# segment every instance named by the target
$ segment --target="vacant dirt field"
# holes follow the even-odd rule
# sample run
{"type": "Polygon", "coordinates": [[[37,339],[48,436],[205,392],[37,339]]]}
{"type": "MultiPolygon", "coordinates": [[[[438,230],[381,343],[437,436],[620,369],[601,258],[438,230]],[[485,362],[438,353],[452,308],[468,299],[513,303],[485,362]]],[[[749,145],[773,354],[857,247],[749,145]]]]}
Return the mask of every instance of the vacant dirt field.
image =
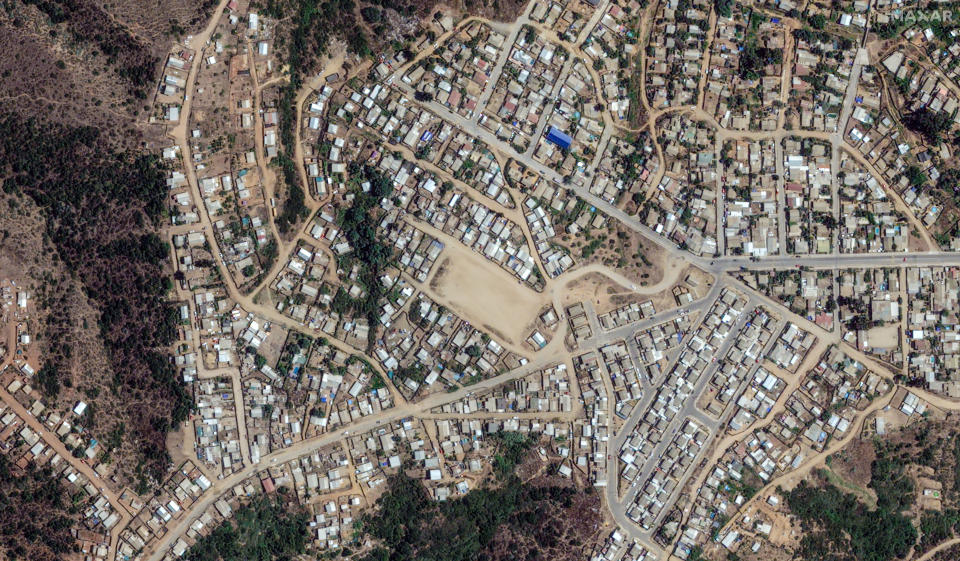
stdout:
{"type": "Polygon", "coordinates": [[[461,246],[448,245],[444,252],[446,257],[440,264],[430,284],[441,303],[465,318],[472,318],[478,328],[488,328],[495,336],[499,335],[511,344],[518,344],[529,334],[524,330],[535,318],[538,311],[549,302],[547,296],[527,288],[515,277],[468,249],[461,246]]]}
{"type": "Polygon", "coordinates": [[[631,296],[635,294],[627,288],[609,278],[600,272],[592,272],[570,281],[563,288],[561,300],[562,305],[566,306],[576,302],[588,300],[592,301],[597,313],[603,313],[624,304],[610,302],[620,296],[631,296]]]}
{"type": "Polygon", "coordinates": [[[613,268],[632,282],[643,287],[655,285],[674,269],[683,267],[683,263],[668,259],[664,250],[658,246],[644,239],[638,234],[622,226],[612,224],[603,228],[586,231],[576,236],[566,234],[561,236],[559,243],[568,249],[579,267],[597,264],[613,268]]]}
{"type": "Polygon", "coordinates": [[[896,347],[899,343],[899,324],[892,324],[884,326],[871,328],[868,332],[868,340],[871,346],[875,348],[882,348],[887,349],[896,347]]]}

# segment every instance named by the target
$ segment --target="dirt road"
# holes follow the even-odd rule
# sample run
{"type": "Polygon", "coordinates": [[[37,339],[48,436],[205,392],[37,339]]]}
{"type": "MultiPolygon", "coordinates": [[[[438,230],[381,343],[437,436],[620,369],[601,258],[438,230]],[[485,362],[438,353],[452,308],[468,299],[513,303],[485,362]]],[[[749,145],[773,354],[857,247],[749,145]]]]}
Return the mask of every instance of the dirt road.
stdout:
{"type": "Polygon", "coordinates": [[[954,546],[960,544],[960,538],[953,538],[939,544],[935,547],[914,560],[915,561],[927,561],[933,558],[937,554],[954,546]]]}
{"type": "MultiPolygon", "coordinates": [[[[447,247],[434,271],[446,269],[435,283],[414,283],[416,287],[482,329],[489,331],[508,349],[533,359],[523,367],[473,386],[452,392],[432,395],[415,405],[406,402],[387,377],[383,376],[393,390],[397,407],[366,417],[342,430],[320,435],[267,455],[259,466],[246,465],[243,470],[216,482],[191,509],[171,525],[168,532],[152,545],[152,560],[161,557],[190,524],[223,493],[267,465],[287,461],[306,453],[341,441],[345,435],[373,430],[379,423],[389,423],[411,415],[420,415],[439,404],[458,399],[471,392],[505,383],[555,362],[570,360],[570,352],[562,347],[568,325],[561,321],[558,333],[547,348],[534,354],[522,346],[530,323],[541,308],[551,302],[556,307],[571,283],[589,274],[599,274],[637,294],[654,294],[667,290],[676,283],[685,267],[666,268],[663,279],[651,286],[638,286],[617,271],[598,265],[587,265],[553,279],[545,279],[545,290],[540,294],[524,286],[519,279],[453,238],[416,221],[415,226],[442,240],[447,247]]],[[[787,135],[826,139],[838,150],[847,149],[852,158],[871,172],[876,171],[862,155],[846,147],[836,133],[784,130],[784,118],[778,119],[778,130],[770,132],[726,130],[701,108],[706,73],[701,76],[697,105],[651,111],[643,90],[645,71],[644,48],[638,48],[642,90],[636,101],[645,111],[645,128],[653,132],[657,117],[681,112],[692,119],[703,121],[717,132],[715,147],[721,147],[724,141],[742,139],[769,140],[779,144],[787,135]]],[[[224,262],[215,253],[214,258],[230,297],[244,310],[255,313],[280,326],[299,331],[307,331],[303,326],[253,297],[240,294],[224,262]]],[[[323,72],[311,80],[297,95],[296,145],[293,149],[300,178],[309,192],[301,134],[304,103],[323,82],[321,78],[344,64],[341,56],[330,61],[323,72]]],[[[768,298],[756,296],[772,310],[821,338],[805,360],[805,365],[817,359],[828,344],[839,343],[839,333],[828,333],[768,298]]],[[[183,150],[188,182],[195,202],[202,201],[186,135],[191,106],[189,96],[182,110],[183,120],[171,133],[183,150]]],[[[829,454],[846,443],[858,431],[851,427],[845,438],[833,442],[827,450],[810,458],[801,468],[775,481],[780,483],[804,476],[829,454]]],[[[535,247],[522,215],[522,208],[500,208],[478,197],[486,205],[503,214],[521,226],[531,248],[535,247]]],[[[291,244],[304,237],[301,230],[288,245],[278,238],[280,257],[258,290],[263,289],[283,266],[291,244]]],[[[496,63],[491,82],[480,95],[480,110],[485,105],[509,52],[507,47],[496,63]]],[[[211,219],[200,204],[201,228],[211,245],[216,248],[211,219]]],[[[447,121],[487,142],[488,137],[470,127],[475,124],[449,115],[447,121]]],[[[614,219],[627,223],[637,222],[613,205],[598,206],[614,219]]],[[[549,37],[562,45],[575,57],[584,57],[578,42],[566,43],[550,31],[549,37]]],[[[646,38],[656,5],[646,10],[640,24],[641,36],[646,38]]],[[[885,404],[881,398],[856,417],[854,425],[860,427],[870,413],[885,404]]],[[[687,253],[670,247],[667,258],[687,264],[693,262],[687,253]]],[[[257,159],[263,168],[262,121],[257,119],[257,159]]],[[[500,26],[508,29],[508,37],[515,37],[522,22],[527,21],[529,6],[517,23],[500,26]]],[[[223,0],[207,31],[195,39],[204,45],[227,0],[223,0]]],[[[882,372],[884,367],[844,346],[849,355],[882,372]]],[[[932,396],[920,395],[935,405],[959,408],[960,404],[932,396]]],[[[746,289],[736,279],[718,277],[715,290],[721,285],[746,289]]],[[[662,174],[666,163],[656,135],[652,135],[662,174]]],[[[352,354],[360,351],[330,337],[330,344],[352,354]]],[[[187,91],[192,91],[200,61],[190,69],[187,91]]],[[[802,377],[802,373],[785,376],[791,389],[796,389],[802,377]]],[[[608,112],[604,112],[605,134],[608,139],[614,130],[608,112]]],[[[504,143],[489,141],[492,150],[511,153],[504,143]]],[[[312,196],[307,199],[310,209],[315,209],[324,201],[312,196]]],[[[271,181],[264,176],[265,188],[273,196],[275,176],[271,181]]],[[[417,54],[416,61],[430,55],[432,49],[417,54]]],[[[790,83],[786,69],[781,81],[784,86],[790,83]]],[[[446,173],[430,165],[423,168],[436,173],[446,173]]],[[[730,442],[736,436],[730,435],[717,446],[730,442]]],[[[786,390],[776,408],[781,408],[787,394],[786,390]]],[[[258,102],[260,86],[254,71],[258,102]]],[[[654,234],[646,233],[647,238],[661,242],[654,234]]],[[[899,196],[891,192],[890,197],[896,204],[899,196]]],[[[591,75],[599,86],[599,77],[591,70],[591,75]]],[[[371,361],[375,369],[383,374],[376,361],[371,361]]],[[[709,61],[709,47],[702,56],[709,61]]],[[[590,170],[596,167],[599,158],[595,158],[590,170]]],[[[469,186],[463,186],[466,192],[475,193],[469,186]]],[[[900,200],[898,210],[906,208],[900,200]]],[[[591,21],[603,12],[600,8],[591,21]]],[[[409,159],[409,150],[403,149],[404,154],[409,159]]],[[[707,267],[705,258],[699,266],[707,267]]],[[[775,409],[767,419],[774,419],[775,409]]],[[[709,65],[702,64],[705,73],[709,65]]],[[[917,219],[907,210],[906,215],[917,219]]]]}
{"type": "Polygon", "coordinates": [[[0,399],[5,403],[7,407],[23,420],[28,427],[40,436],[44,443],[56,452],[61,458],[86,477],[110,503],[116,513],[120,516],[120,520],[114,525],[110,532],[110,551],[111,559],[115,558],[120,533],[132,519],[132,515],[121,502],[118,496],[99,475],[95,472],[91,466],[81,459],[74,457],[57,435],[51,432],[21,405],[4,388],[0,388],[0,399]]]}
{"type": "Polygon", "coordinates": [[[491,378],[453,392],[443,392],[431,395],[417,404],[405,404],[365,417],[342,430],[340,429],[301,441],[292,446],[264,456],[261,464],[246,467],[242,470],[216,482],[186,511],[182,517],[169,527],[165,535],[152,544],[146,558],[151,561],[159,561],[171,546],[189,527],[191,523],[211,506],[221,495],[249,477],[268,466],[289,461],[340,441],[346,435],[360,434],[374,430],[380,425],[392,423],[415,414],[430,410],[444,403],[464,398],[469,394],[487,389],[528,375],[558,362],[556,355],[541,354],[522,367],[497,377],[491,378]]]}

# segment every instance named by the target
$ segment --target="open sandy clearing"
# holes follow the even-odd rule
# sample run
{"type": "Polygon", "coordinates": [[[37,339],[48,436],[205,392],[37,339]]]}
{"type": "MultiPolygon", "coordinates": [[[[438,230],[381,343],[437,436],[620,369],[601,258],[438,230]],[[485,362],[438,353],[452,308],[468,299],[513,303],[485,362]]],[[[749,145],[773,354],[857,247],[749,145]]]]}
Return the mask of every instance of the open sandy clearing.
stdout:
{"type": "Polygon", "coordinates": [[[867,338],[871,347],[884,349],[896,347],[899,343],[899,324],[892,324],[873,328],[867,330],[867,338]]]}
{"type": "Polygon", "coordinates": [[[517,278],[463,246],[450,244],[444,250],[444,256],[430,285],[439,301],[465,319],[469,318],[477,328],[489,330],[494,337],[502,337],[508,344],[519,344],[530,334],[528,328],[535,319],[538,311],[549,302],[548,296],[525,287],[517,278]]]}

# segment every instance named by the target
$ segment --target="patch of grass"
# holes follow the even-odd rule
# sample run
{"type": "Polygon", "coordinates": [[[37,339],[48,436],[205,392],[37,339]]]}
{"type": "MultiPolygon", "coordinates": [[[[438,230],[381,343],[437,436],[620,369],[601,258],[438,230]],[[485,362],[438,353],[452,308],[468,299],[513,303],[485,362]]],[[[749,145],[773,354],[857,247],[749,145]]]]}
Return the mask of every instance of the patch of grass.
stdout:
{"type": "Polygon", "coordinates": [[[835,486],[846,490],[853,493],[871,509],[877,508],[877,499],[875,494],[870,490],[857,485],[853,482],[849,481],[828,467],[820,470],[820,473],[828,482],[835,486]]]}

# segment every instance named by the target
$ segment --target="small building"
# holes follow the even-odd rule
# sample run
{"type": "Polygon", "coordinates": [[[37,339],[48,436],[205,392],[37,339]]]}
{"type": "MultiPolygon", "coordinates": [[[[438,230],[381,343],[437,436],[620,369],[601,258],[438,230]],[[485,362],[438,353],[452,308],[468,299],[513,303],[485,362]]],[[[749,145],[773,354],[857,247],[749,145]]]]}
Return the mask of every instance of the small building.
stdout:
{"type": "Polygon", "coordinates": [[[546,136],[546,140],[554,144],[563,150],[569,150],[572,144],[572,138],[568,135],[551,125],[546,136]]]}

